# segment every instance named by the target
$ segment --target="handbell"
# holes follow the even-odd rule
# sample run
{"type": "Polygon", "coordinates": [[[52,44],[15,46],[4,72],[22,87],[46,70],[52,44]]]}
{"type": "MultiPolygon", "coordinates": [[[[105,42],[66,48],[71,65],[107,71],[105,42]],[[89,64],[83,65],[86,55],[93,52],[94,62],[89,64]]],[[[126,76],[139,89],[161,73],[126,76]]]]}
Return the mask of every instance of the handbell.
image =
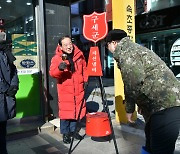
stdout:
{"type": "Polygon", "coordinates": [[[67,54],[63,53],[62,55],[62,59],[64,62],[67,58],[67,54]]]}

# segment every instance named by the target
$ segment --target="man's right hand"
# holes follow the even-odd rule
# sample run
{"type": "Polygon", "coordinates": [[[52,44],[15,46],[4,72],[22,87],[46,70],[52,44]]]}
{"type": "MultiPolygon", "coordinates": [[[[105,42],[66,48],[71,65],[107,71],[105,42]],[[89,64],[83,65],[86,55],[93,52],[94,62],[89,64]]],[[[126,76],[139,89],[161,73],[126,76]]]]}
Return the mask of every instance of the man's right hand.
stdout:
{"type": "Polygon", "coordinates": [[[67,64],[65,62],[61,62],[58,67],[60,71],[62,71],[67,68],[67,64]]]}

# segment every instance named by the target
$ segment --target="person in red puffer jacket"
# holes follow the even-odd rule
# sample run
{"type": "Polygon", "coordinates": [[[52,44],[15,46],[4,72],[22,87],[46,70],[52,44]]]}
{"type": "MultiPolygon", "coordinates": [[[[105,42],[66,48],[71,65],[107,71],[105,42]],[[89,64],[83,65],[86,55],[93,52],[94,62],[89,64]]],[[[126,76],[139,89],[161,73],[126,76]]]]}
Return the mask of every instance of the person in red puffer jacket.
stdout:
{"type": "Polygon", "coordinates": [[[85,116],[86,112],[86,106],[84,96],[84,85],[87,85],[88,77],[87,72],[87,68],[85,58],[82,51],[78,49],[78,47],[72,43],[71,38],[68,36],[63,36],[63,37],[59,39],[59,43],[56,49],[56,52],[51,61],[50,69],[49,72],[50,76],[57,79],[58,102],[59,109],[60,125],[60,131],[62,135],[63,133],[63,142],[67,144],[71,143],[71,137],[73,134],[75,138],[81,140],[83,137],[78,133],[74,133],[81,104],[83,103],[83,107],[81,112],[80,119],[81,119],[85,116]]]}

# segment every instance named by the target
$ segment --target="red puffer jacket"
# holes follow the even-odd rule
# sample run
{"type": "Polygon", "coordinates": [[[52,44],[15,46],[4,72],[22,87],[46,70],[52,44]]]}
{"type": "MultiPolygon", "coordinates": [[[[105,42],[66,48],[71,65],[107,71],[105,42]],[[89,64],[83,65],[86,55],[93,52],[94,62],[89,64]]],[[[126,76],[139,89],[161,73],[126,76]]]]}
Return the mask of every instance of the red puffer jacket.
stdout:
{"type": "MultiPolygon", "coordinates": [[[[87,82],[88,78],[87,71],[86,62],[82,52],[74,45],[74,55],[73,60],[75,68],[75,72],[71,73],[70,69],[68,66],[64,71],[60,71],[58,68],[59,65],[62,61],[62,52],[58,45],[57,47],[55,56],[52,58],[49,72],[50,76],[57,79],[58,103],[59,109],[59,115],[60,119],[77,119],[80,108],[82,101],[84,101],[84,104],[82,109],[80,118],[84,117],[86,113],[86,107],[84,97],[84,82],[87,82]]],[[[65,61],[69,67],[69,60],[65,60],[65,61]]]]}

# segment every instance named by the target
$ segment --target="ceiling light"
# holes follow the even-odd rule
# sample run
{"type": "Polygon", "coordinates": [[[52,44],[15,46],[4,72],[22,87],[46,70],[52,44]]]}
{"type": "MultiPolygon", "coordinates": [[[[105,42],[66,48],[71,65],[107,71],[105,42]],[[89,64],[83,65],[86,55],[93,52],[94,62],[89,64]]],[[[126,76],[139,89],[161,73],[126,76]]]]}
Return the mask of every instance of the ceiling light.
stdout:
{"type": "Polygon", "coordinates": [[[26,5],[28,5],[28,6],[32,4],[31,2],[27,2],[26,5]]]}
{"type": "Polygon", "coordinates": [[[6,0],[7,3],[11,3],[13,1],[11,0],[6,0]]]}
{"type": "Polygon", "coordinates": [[[1,5],[0,8],[1,9],[2,9],[1,5]]]}
{"type": "Polygon", "coordinates": [[[27,6],[28,4],[28,6],[32,4],[31,1],[32,0],[28,0],[26,3],[27,6]]]}

